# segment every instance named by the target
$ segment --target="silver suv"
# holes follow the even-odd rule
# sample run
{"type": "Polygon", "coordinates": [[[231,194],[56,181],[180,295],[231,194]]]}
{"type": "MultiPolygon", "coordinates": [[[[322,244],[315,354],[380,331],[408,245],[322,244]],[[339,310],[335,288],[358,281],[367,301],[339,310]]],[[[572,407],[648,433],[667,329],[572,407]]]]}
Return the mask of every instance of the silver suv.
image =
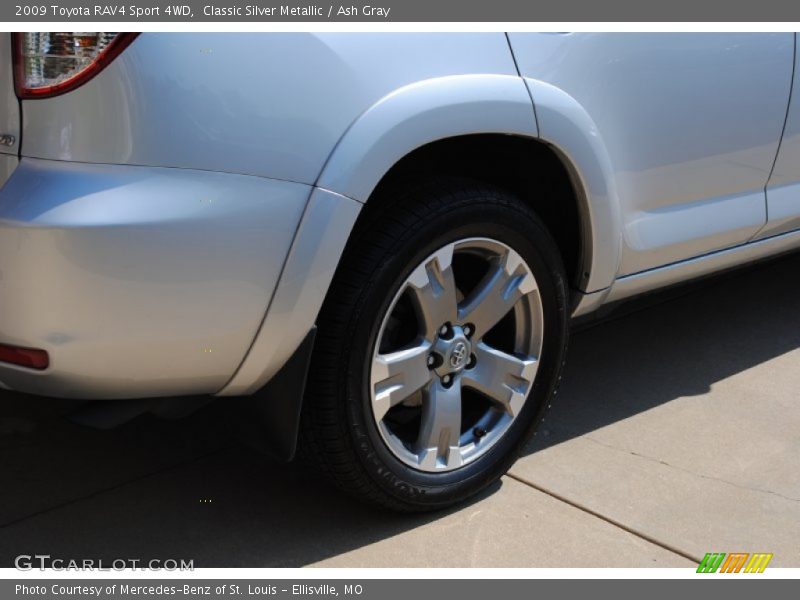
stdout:
{"type": "Polygon", "coordinates": [[[533,433],[555,393],[565,355],[569,320],[626,297],[800,247],[800,103],[796,102],[795,34],[217,34],[25,33],[0,37],[0,386],[32,394],[102,400],[212,394],[240,406],[246,431],[285,459],[300,451],[347,491],[401,511],[444,507],[476,493],[505,472],[533,433]]]}

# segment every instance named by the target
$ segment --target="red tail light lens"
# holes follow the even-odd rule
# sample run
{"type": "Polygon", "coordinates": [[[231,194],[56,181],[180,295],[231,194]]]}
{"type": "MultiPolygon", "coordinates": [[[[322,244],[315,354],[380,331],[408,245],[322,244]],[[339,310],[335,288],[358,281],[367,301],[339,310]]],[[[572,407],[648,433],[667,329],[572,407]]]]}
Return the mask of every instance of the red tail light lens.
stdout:
{"type": "Polygon", "coordinates": [[[0,362],[4,362],[39,370],[46,369],[49,365],[49,358],[48,353],[44,350],[20,347],[5,345],[0,343],[0,362]]]}
{"type": "Polygon", "coordinates": [[[80,32],[26,32],[15,34],[15,79],[17,95],[26,99],[50,97],[70,91],[88,81],[96,75],[136,38],[137,33],[80,32]]]}

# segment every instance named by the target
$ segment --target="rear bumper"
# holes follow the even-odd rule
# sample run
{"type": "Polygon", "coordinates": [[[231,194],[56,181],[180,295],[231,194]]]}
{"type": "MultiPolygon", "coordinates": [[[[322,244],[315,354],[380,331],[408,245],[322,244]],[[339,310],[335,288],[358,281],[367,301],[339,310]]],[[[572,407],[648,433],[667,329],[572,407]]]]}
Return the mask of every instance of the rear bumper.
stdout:
{"type": "MultiPolygon", "coordinates": [[[[57,397],[120,398],[217,393],[227,384],[242,363],[261,325],[313,188],[308,186],[256,177],[180,169],[82,164],[24,158],[0,192],[0,343],[47,350],[51,365],[42,372],[0,363],[0,387],[57,397]]],[[[297,316],[306,332],[313,324],[315,314],[297,316]]]]}

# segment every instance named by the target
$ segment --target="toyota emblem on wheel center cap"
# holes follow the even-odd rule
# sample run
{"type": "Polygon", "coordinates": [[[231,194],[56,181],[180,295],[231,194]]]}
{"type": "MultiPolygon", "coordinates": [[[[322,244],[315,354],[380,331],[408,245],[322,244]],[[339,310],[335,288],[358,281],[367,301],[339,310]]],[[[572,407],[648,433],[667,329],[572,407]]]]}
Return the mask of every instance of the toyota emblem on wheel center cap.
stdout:
{"type": "Polygon", "coordinates": [[[466,362],[467,356],[467,348],[465,342],[459,342],[454,345],[450,355],[450,364],[452,368],[457,369],[463,367],[466,362]]]}

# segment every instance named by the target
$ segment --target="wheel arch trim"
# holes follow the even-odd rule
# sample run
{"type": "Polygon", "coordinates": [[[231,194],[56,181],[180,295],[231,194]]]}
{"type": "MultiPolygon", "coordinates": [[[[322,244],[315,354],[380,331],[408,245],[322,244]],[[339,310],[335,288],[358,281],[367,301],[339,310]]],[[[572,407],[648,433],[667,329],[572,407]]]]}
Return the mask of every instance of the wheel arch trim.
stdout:
{"type": "Polygon", "coordinates": [[[515,135],[538,140],[547,144],[554,150],[572,177],[578,204],[584,245],[581,290],[587,293],[608,289],[617,275],[622,247],[621,219],[613,169],[608,152],[591,117],[579,102],[558,87],[538,80],[506,75],[459,75],[426,80],[403,87],[384,97],[361,115],[347,130],[331,154],[317,181],[316,185],[365,203],[386,173],[403,158],[415,150],[430,143],[460,136],[485,133],[515,135]]]}
{"type": "Polygon", "coordinates": [[[583,231],[584,247],[584,272],[582,291],[588,294],[609,289],[618,273],[622,249],[622,225],[619,200],[615,182],[615,175],[608,151],[591,116],[577,100],[558,87],[539,80],[524,78],[535,104],[539,128],[539,138],[554,149],[572,177],[578,200],[583,231]]]}
{"type": "Polygon", "coordinates": [[[416,149],[435,141],[469,134],[494,133],[537,137],[538,132],[530,96],[521,78],[517,76],[484,74],[448,76],[420,81],[403,87],[389,94],[370,107],[347,130],[331,154],[318,179],[317,185],[363,202],[367,200],[384,175],[404,157],[416,149]]]}
{"type": "Polygon", "coordinates": [[[221,396],[249,395],[258,391],[283,367],[300,345],[315,321],[361,207],[360,203],[335,193],[317,188],[312,191],[277,285],[262,322],[244,359],[233,376],[216,395],[221,396]]]}

